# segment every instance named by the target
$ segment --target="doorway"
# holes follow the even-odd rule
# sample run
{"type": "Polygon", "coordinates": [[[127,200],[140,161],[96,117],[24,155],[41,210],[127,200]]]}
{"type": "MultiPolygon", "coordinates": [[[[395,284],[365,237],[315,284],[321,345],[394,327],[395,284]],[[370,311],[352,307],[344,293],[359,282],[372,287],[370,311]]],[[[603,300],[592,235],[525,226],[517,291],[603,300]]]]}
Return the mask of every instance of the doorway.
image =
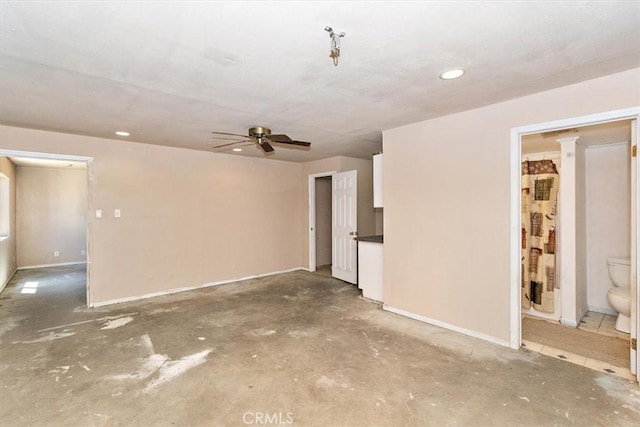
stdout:
{"type": "MultiPolygon", "coordinates": [[[[522,136],[522,228],[522,339],[526,348],[602,369],[609,373],[626,378],[630,378],[630,330],[615,330],[617,313],[608,301],[607,293],[614,285],[608,271],[609,259],[628,260],[630,256],[631,218],[631,152],[630,147],[631,121],[626,120],[522,136]],[[574,249],[568,242],[562,242],[563,234],[559,224],[564,215],[561,211],[562,203],[574,207],[567,235],[575,241],[574,249]],[[572,152],[576,156],[567,159],[568,173],[563,174],[560,149],[563,144],[573,144],[572,152]],[[575,283],[562,283],[558,274],[558,267],[575,270],[575,283]],[[560,262],[562,253],[576,252],[571,266],[560,262]]],[[[629,294],[629,263],[616,265],[614,273],[625,268],[627,279],[624,284],[629,294]]]]}
{"type": "Polygon", "coordinates": [[[332,258],[332,177],[329,176],[315,178],[315,209],[316,213],[315,217],[316,251],[316,271],[322,274],[331,277],[332,258]]]}
{"type": "Polygon", "coordinates": [[[40,286],[40,291],[52,296],[57,288],[68,292],[70,297],[88,307],[90,306],[90,259],[89,206],[91,158],[86,157],[27,152],[10,150],[0,150],[0,156],[7,158],[15,166],[16,205],[14,210],[17,240],[15,250],[16,263],[18,272],[13,278],[39,276],[40,280],[26,280],[20,293],[29,294],[37,294],[40,286]],[[63,278],[73,278],[71,285],[59,285],[63,278]]]}
{"type": "MultiPolygon", "coordinates": [[[[630,123],[630,145],[635,147],[638,129],[638,119],[640,115],[640,107],[622,110],[516,128],[511,130],[511,164],[512,168],[511,185],[511,227],[511,338],[510,343],[512,348],[520,348],[522,341],[522,288],[521,263],[522,233],[521,229],[522,219],[521,179],[523,154],[522,141],[526,136],[543,133],[556,133],[577,128],[626,120],[630,123]]],[[[630,290],[632,299],[631,324],[629,339],[629,373],[637,379],[638,352],[634,349],[639,322],[638,313],[637,271],[638,259],[637,245],[638,239],[638,211],[636,207],[638,200],[638,169],[634,156],[629,177],[631,190],[630,217],[629,248],[631,276],[630,290]]],[[[574,311],[563,324],[574,326],[573,330],[577,330],[578,322],[591,316],[586,301],[576,304],[576,278],[583,280],[574,263],[573,268],[566,268],[568,258],[576,258],[575,253],[568,255],[560,267],[559,284],[562,294],[562,311],[570,311],[572,303],[574,311]],[[583,304],[586,311],[579,311],[583,304]],[[573,292],[571,299],[566,297],[573,292]],[[569,324],[572,318],[575,325],[569,324]],[[574,283],[570,287],[572,279],[574,283]]],[[[571,228],[575,229],[578,219],[574,217],[569,223],[573,227],[564,227],[561,220],[559,230],[559,240],[575,241],[576,235],[571,233],[571,228]]],[[[581,154],[575,151],[567,152],[563,147],[561,161],[568,160],[562,167],[575,167],[575,158],[581,154]]],[[[559,211],[570,212],[572,207],[569,203],[563,204],[561,199],[559,205],[559,211]]],[[[574,250],[581,251],[581,247],[575,246],[574,250]]],[[[568,183],[561,183],[561,193],[564,186],[568,183]]],[[[604,319],[600,319],[601,325],[604,319]]]]}
{"type": "Polygon", "coordinates": [[[323,267],[322,272],[328,271],[327,275],[331,276],[331,263],[332,251],[331,247],[327,248],[327,239],[330,246],[332,239],[332,220],[331,216],[332,210],[332,199],[331,195],[332,189],[332,176],[338,171],[326,171],[328,172],[317,173],[309,175],[309,264],[309,272],[316,272],[319,267],[323,267]],[[318,248],[322,249],[319,257],[318,255],[318,248]],[[320,230],[318,230],[318,222],[320,225],[320,230]],[[329,217],[327,219],[327,208],[329,217]]]}

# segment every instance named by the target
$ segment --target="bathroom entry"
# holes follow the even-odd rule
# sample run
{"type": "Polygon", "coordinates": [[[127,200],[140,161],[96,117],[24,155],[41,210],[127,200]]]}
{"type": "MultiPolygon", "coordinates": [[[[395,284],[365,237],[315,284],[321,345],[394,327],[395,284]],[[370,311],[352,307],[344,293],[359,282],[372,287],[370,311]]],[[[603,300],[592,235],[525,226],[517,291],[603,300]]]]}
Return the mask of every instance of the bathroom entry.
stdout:
{"type": "Polygon", "coordinates": [[[524,343],[531,342],[531,335],[540,340],[531,349],[543,352],[548,351],[552,343],[573,356],[560,358],[584,360],[596,359],[601,367],[615,362],[615,369],[626,368],[626,377],[636,377],[637,353],[632,349],[630,337],[636,334],[637,313],[630,314],[629,330],[619,326],[626,321],[620,321],[619,294],[625,293],[628,302],[637,297],[635,286],[624,287],[631,277],[631,262],[622,274],[629,276],[625,282],[616,279],[625,263],[612,263],[611,259],[624,261],[636,256],[637,233],[634,227],[637,215],[632,214],[632,202],[637,188],[631,189],[638,177],[631,156],[631,147],[635,142],[636,120],[621,120],[584,126],[561,128],[538,133],[520,132],[521,153],[520,206],[521,231],[520,240],[520,289],[521,337],[524,343]],[[611,347],[606,340],[618,346],[617,357],[607,356],[606,348],[599,352],[597,347],[611,347]],[[565,180],[561,171],[566,165],[560,163],[567,158],[570,179],[565,180]],[[573,241],[573,253],[567,252],[563,263],[563,248],[573,241]],[[565,212],[564,223],[560,219],[564,208],[572,214],[569,223],[565,212]],[[539,342],[555,334],[555,341],[539,342]],[[567,260],[573,261],[567,269],[567,260]],[[569,241],[561,244],[563,237],[569,241]],[[599,337],[583,333],[599,334],[599,337]]]}

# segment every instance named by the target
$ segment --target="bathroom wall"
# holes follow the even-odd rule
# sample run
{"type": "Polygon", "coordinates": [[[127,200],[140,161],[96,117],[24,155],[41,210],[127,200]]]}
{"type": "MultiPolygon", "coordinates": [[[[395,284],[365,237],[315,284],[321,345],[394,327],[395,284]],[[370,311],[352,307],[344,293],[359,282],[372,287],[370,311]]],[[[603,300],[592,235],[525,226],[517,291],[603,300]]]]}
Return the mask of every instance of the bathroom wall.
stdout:
{"type": "Polygon", "coordinates": [[[587,312],[588,299],[587,294],[587,271],[588,259],[587,252],[588,248],[587,235],[588,226],[587,221],[588,214],[587,209],[587,196],[588,192],[587,183],[587,179],[588,173],[586,165],[586,146],[578,141],[575,152],[576,158],[575,197],[576,195],[575,231],[576,245],[575,249],[576,263],[575,269],[576,277],[575,302],[576,306],[575,310],[576,318],[574,320],[578,323],[587,312]]]}
{"type": "Polygon", "coordinates": [[[616,314],[608,303],[606,293],[613,286],[609,277],[606,262],[609,257],[630,257],[630,160],[628,143],[618,143],[591,147],[586,150],[587,220],[587,298],[589,310],[605,313],[616,314]]]}

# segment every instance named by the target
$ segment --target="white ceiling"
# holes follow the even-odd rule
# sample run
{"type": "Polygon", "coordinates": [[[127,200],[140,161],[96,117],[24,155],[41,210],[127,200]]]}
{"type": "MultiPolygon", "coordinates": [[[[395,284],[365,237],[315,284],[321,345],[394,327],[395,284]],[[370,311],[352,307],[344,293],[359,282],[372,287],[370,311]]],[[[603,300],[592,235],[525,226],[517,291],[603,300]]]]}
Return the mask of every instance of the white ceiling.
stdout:
{"type": "MultiPolygon", "coordinates": [[[[640,66],[640,2],[550,2],[546,1],[512,2],[383,1],[377,2],[238,2],[142,2],[4,1],[0,3],[0,122],[4,124],[111,138],[115,130],[128,130],[132,141],[210,150],[212,130],[244,134],[249,126],[260,125],[313,144],[310,151],[277,147],[271,158],[302,162],[336,155],[367,157],[381,148],[381,130],[473,108],[640,66]],[[330,63],[327,25],[345,33],[338,68],[330,63]],[[437,76],[442,70],[461,65],[468,73],[457,81],[441,81],[437,76]]],[[[241,155],[264,156],[256,147],[247,147],[241,155]]]]}

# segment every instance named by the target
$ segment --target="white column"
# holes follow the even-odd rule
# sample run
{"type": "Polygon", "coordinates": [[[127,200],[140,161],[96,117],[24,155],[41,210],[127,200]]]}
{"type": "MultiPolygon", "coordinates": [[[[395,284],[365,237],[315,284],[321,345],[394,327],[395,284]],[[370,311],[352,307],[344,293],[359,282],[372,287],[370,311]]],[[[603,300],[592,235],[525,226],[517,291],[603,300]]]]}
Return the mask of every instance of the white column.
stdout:
{"type": "Polygon", "coordinates": [[[559,195],[559,258],[561,305],[562,309],[561,318],[561,323],[570,326],[577,326],[576,283],[576,267],[577,263],[576,248],[577,231],[576,226],[576,148],[579,136],[555,140],[560,144],[561,154],[560,186],[559,195]]]}

